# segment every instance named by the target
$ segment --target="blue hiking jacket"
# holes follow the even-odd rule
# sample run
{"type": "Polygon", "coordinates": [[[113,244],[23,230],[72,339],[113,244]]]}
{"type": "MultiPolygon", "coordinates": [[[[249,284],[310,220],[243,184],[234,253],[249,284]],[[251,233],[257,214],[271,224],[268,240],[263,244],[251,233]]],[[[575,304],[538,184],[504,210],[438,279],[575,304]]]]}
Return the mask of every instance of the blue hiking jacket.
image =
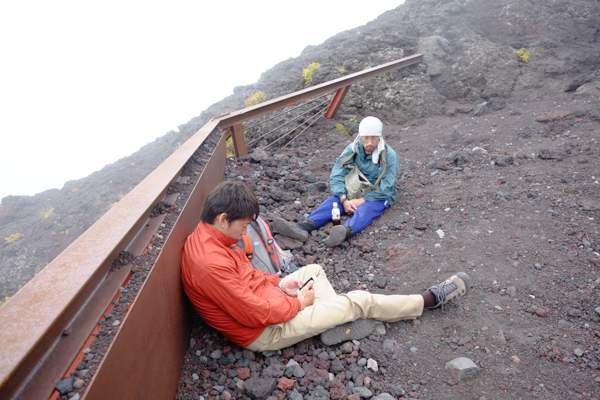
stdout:
{"type": "MultiPolygon", "coordinates": [[[[377,190],[372,191],[362,198],[366,201],[376,201],[387,200],[390,206],[394,203],[396,195],[396,187],[395,182],[399,172],[399,158],[396,152],[387,143],[385,144],[386,156],[386,172],[379,185],[377,190]]],[[[353,153],[352,148],[352,144],[349,144],[337,160],[330,175],[330,186],[333,193],[337,196],[347,195],[347,191],[345,185],[345,177],[350,170],[341,166],[341,160],[349,155],[353,153]]],[[[382,167],[380,163],[374,164],[372,160],[372,154],[365,156],[364,148],[361,141],[357,142],[356,155],[354,162],[371,183],[375,184],[382,171],[382,167]]],[[[353,163],[352,159],[347,163],[353,163]]]]}

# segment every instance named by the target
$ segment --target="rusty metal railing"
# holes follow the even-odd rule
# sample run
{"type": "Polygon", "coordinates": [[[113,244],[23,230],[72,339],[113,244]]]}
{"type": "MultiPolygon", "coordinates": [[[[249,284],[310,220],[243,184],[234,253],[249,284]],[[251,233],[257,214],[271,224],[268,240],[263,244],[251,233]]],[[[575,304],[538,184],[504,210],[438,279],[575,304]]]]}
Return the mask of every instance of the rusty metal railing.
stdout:
{"type": "MultiPolygon", "coordinates": [[[[184,166],[209,135],[217,129],[226,130],[233,138],[237,157],[247,153],[242,126],[243,122],[329,92],[337,91],[326,116],[333,117],[351,84],[422,61],[422,55],[418,54],[306,89],[213,119],[205,125],[118,203],[0,308],[0,399],[46,399],[52,394],[56,383],[63,377],[117,291],[131,271],[125,267],[108,273],[112,263],[119,254],[141,238],[154,205],[163,200],[169,186],[179,178],[184,166]]],[[[84,395],[84,399],[129,398],[165,399],[174,397],[189,337],[191,309],[183,291],[180,280],[180,262],[184,241],[199,222],[201,209],[208,193],[223,179],[225,166],[225,140],[228,135],[223,135],[184,207],[144,283],[121,325],[84,395]]]]}
{"type": "Polygon", "coordinates": [[[334,117],[351,85],[372,77],[380,75],[420,62],[423,58],[423,54],[417,54],[412,56],[393,61],[385,64],[362,71],[315,86],[250,107],[218,117],[219,121],[219,128],[228,130],[228,135],[231,135],[233,139],[235,152],[237,157],[247,154],[243,129],[241,124],[246,121],[312,98],[335,91],[337,91],[325,115],[328,119],[334,117]]]}

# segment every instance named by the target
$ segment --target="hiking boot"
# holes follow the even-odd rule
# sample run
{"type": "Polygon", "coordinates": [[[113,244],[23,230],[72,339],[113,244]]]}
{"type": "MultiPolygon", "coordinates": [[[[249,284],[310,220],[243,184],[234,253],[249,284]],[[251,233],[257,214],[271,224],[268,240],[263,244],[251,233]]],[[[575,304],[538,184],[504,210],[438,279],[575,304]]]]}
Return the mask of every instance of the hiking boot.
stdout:
{"type": "Polygon", "coordinates": [[[320,338],[323,343],[328,346],[351,340],[360,340],[370,335],[374,330],[376,321],[373,319],[360,319],[341,325],[340,325],[321,333],[320,338]]]}
{"type": "Polygon", "coordinates": [[[471,285],[471,279],[465,272],[459,272],[443,282],[429,288],[429,290],[436,296],[436,305],[428,308],[436,308],[444,305],[456,298],[464,296],[470,291],[471,285]]]}
{"type": "Polygon", "coordinates": [[[352,236],[352,227],[348,226],[340,225],[336,225],[338,226],[333,226],[330,232],[330,236],[326,239],[324,243],[325,243],[326,247],[332,248],[340,244],[352,236]]]}
{"type": "Polygon", "coordinates": [[[273,228],[282,235],[304,242],[308,240],[308,233],[314,229],[314,222],[308,218],[305,222],[300,223],[296,226],[282,218],[276,218],[272,224],[273,228]]]}

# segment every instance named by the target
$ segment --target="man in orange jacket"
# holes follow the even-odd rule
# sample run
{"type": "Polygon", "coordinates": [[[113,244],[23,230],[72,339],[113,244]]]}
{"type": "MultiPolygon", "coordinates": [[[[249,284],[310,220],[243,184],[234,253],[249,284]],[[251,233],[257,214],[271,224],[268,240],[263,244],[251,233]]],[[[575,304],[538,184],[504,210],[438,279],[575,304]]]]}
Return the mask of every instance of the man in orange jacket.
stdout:
{"type": "Polygon", "coordinates": [[[320,265],[311,264],[284,278],[254,269],[244,253],[236,244],[251,222],[259,213],[258,203],[252,191],[240,181],[223,182],[209,194],[202,212],[201,222],[186,241],[182,258],[182,278],[184,289],[196,310],[205,321],[234,343],[254,351],[274,350],[288,347],[304,339],[321,334],[321,339],[327,346],[368,336],[373,330],[375,320],[390,322],[415,318],[421,315],[424,307],[431,308],[442,306],[453,299],[467,294],[470,287],[470,279],[466,273],[459,273],[419,295],[380,295],[358,290],[337,296],[320,265]],[[316,279],[301,287],[313,275],[316,279]]]}

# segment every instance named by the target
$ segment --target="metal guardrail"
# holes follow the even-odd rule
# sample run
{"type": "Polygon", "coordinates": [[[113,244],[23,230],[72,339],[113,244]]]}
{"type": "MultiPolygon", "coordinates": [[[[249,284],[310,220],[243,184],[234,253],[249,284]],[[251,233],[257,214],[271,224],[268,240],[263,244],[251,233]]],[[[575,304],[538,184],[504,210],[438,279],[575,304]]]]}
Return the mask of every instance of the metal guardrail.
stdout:
{"type": "Polygon", "coordinates": [[[266,102],[215,118],[220,120],[218,125],[220,129],[228,129],[228,133],[233,139],[235,152],[237,157],[247,154],[243,129],[241,123],[292,105],[330,92],[337,91],[325,115],[328,119],[335,116],[350,86],[355,83],[420,62],[423,58],[423,54],[417,54],[359,72],[299,91],[266,102]]]}
{"type": "MultiPolygon", "coordinates": [[[[233,137],[236,156],[247,154],[242,126],[243,122],[309,99],[337,90],[326,116],[333,117],[350,85],[421,61],[422,55],[418,54],[306,89],[213,119],[204,126],[118,203],[0,308],[0,399],[46,399],[53,393],[55,384],[63,377],[117,291],[130,272],[126,266],[109,274],[111,265],[118,255],[137,241],[143,240],[143,232],[153,207],[165,197],[168,187],[178,179],[184,166],[209,135],[216,129],[226,130],[233,137]]],[[[84,399],[129,398],[165,399],[174,397],[189,339],[191,307],[182,289],[180,277],[180,260],[185,240],[199,222],[201,209],[208,193],[223,179],[225,166],[225,138],[224,134],[191,194],[144,283],[121,325],[84,395],[84,399]]]]}

